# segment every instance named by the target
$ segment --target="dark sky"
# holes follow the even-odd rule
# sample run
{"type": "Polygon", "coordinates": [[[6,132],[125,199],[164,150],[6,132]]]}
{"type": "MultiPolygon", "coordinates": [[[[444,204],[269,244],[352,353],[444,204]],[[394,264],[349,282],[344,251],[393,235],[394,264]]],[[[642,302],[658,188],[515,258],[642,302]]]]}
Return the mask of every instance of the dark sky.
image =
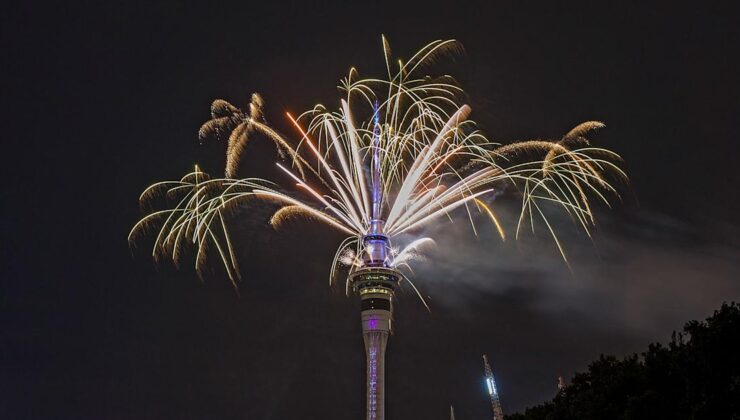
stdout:
{"type": "MultiPolygon", "coordinates": [[[[364,410],[364,359],[356,299],[345,299],[343,287],[327,287],[327,269],[340,236],[310,225],[274,234],[266,225],[267,209],[244,209],[237,236],[244,281],[239,299],[216,268],[202,285],[188,267],[155,266],[142,250],[130,251],[125,236],[139,215],[137,196],[155,180],[178,178],[198,162],[214,174],[222,171],[223,144],[198,145],[196,133],[215,97],[243,105],[254,90],[266,97],[268,119],[286,133],[283,110],[300,111],[318,102],[336,105],[337,82],[353,64],[367,75],[382,72],[380,33],[387,34],[395,53],[404,58],[434,38],[457,38],[467,52],[444,70],[453,72],[469,94],[475,120],[496,141],[558,136],[583,120],[598,119],[608,124],[594,140],[621,153],[633,182],[614,211],[604,211],[592,243],[566,222],[562,222],[573,273],[559,261],[551,240],[537,235],[500,245],[489,231],[476,240],[461,223],[441,234],[432,259],[417,271],[418,284],[433,302],[430,315],[410,293],[400,294],[387,362],[388,418],[446,419],[452,402],[460,420],[490,417],[482,380],[481,353],[491,356],[506,413],[552,398],[559,373],[568,377],[602,353],[622,355],[643,349],[650,341],[664,341],[687,320],[706,317],[724,301],[740,300],[738,165],[739,33],[732,2],[650,5],[645,2],[530,2],[524,1],[389,3],[270,2],[191,6],[175,2],[148,2],[138,8],[121,1],[55,6],[29,1],[2,7],[0,28],[3,132],[2,253],[0,301],[0,418],[225,419],[362,418],[364,410]]],[[[242,175],[263,175],[274,158],[272,148],[255,143],[242,175]]]]}

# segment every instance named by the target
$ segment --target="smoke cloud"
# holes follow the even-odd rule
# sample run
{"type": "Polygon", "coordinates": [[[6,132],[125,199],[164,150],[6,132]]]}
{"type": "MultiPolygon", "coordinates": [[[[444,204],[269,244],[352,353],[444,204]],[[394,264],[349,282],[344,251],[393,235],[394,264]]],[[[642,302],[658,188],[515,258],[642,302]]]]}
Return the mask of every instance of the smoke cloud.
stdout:
{"type": "MultiPolygon", "coordinates": [[[[564,262],[544,224],[535,222],[534,235],[528,225],[522,230],[520,238],[515,241],[513,229],[508,229],[506,241],[502,241],[489,221],[475,216],[477,237],[461,215],[450,222],[457,226],[447,226],[443,219],[421,234],[437,239],[437,247],[428,253],[425,263],[419,264],[414,277],[422,292],[431,296],[431,304],[463,311],[472,303],[493,295],[516,298],[533,310],[574,322],[591,324],[594,328],[605,328],[654,340],[664,337],[690,319],[704,319],[724,301],[740,300],[740,248],[726,231],[721,234],[691,226],[665,215],[642,210],[617,216],[600,214],[598,227],[590,238],[562,215],[551,220],[565,249],[568,265],[564,262]]],[[[512,208],[498,205],[507,226],[515,226],[516,216],[512,208]]]]}

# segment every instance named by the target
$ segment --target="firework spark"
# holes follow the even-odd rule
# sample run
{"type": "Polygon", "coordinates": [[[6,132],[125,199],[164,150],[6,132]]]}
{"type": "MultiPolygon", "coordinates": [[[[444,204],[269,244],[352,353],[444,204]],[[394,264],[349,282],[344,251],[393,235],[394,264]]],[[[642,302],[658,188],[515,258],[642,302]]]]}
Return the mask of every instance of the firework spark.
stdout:
{"type": "Polygon", "coordinates": [[[619,196],[613,182],[628,179],[615,163],[621,159],[614,152],[592,146],[586,134],[605,125],[599,122],[584,122],[558,140],[530,140],[503,145],[490,141],[469,118],[472,111],[463,101],[464,93],[451,77],[431,77],[421,72],[443,55],[462,49],[454,39],[429,43],[407,61],[393,60],[386,38],[382,38],[387,74],[384,78],[360,78],[355,68],[339,83],[344,95],[335,111],[319,105],[295,118],[286,113],[298,136],[293,142],[268,126],[263,117],[263,99],[255,93],[246,112],[220,99],[212,103],[212,119],[203,125],[198,135],[203,140],[213,137],[227,140],[225,178],[211,179],[198,169],[177,181],[154,184],[141,195],[144,203],[161,194],[176,200],[176,207],[150,213],[131,230],[130,241],[156,221],[160,226],[153,250],[154,257],[168,256],[178,263],[184,243],[191,242],[197,246],[196,269],[201,267],[208,248],[214,247],[233,282],[240,276],[228,232],[228,209],[246,198],[262,198],[285,205],[272,216],[270,222],[276,229],[297,217],[321,222],[348,235],[338,248],[330,272],[330,282],[342,266],[354,271],[376,257],[384,266],[411,269],[410,263],[434,242],[432,238],[416,238],[402,250],[378,253],[363,237],[381,234],[391,243],[402,234],[411,234],[432,221],[463,208],[472,224],[474,210],[486,214],[504,241],[506,233],[494,210],[493,198],[505,192],[521,197],[521,209],[516,227],[517,237],[525,224],[534,225],[536,220],[543,221],[565,260],[565,252],[543,209],[549,204],[563,208],[587,233],[595,222],[590,197],[609,205],[608,195],[619,196]],[[289,193],[262,179],[235,179],[249,137],[257,134],[272,141],[287,164],[276,163],[286,180],[298,188],[289,193]]]}

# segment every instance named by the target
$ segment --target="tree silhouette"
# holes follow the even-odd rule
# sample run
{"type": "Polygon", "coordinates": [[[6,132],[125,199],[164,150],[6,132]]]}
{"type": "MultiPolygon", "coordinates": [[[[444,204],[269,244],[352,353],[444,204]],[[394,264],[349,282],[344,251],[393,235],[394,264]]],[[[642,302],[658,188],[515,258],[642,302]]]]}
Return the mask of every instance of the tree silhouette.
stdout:
{"type": "Polygon", "coordinates": [[[510,420],[620,419],[628,420],[647,419],[740,419],[740,306],[734,303],[725,304],[704,322],[694,321],[688,322],[681,333],[674,332],[669,345],[651,344],[646,352],[628,356],[620,360],[612,356],[602,356],[590,365],[586,373],[577,373],[570,384],[551,401],[529,408],[525,412],[506,416],[510,420]]]}

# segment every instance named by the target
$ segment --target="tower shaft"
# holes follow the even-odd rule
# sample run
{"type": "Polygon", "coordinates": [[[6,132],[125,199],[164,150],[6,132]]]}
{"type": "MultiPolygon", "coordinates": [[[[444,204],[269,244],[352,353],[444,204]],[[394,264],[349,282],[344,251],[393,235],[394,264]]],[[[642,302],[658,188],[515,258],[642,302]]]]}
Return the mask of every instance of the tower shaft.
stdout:
{"type": "Polygon", "coordinates": [[[362,311],[363,336],[366,354],[366,388],[367,420],[384,420],[385,382],[385,352],[390,331],[391,311],[372,309],[362,311]]]}
{"type": "Polygon", "coordinates": [[[388,340],[392,327],[392,300],[394,288],[398,281],[398,275],[394,270],[383,267],[366,267],[358,270],[349,275],[354,289],[361,297],[361,314],[362,330],[366,356],[366,386],[367,420],[385,420],[385,353],[388,340]]]}

